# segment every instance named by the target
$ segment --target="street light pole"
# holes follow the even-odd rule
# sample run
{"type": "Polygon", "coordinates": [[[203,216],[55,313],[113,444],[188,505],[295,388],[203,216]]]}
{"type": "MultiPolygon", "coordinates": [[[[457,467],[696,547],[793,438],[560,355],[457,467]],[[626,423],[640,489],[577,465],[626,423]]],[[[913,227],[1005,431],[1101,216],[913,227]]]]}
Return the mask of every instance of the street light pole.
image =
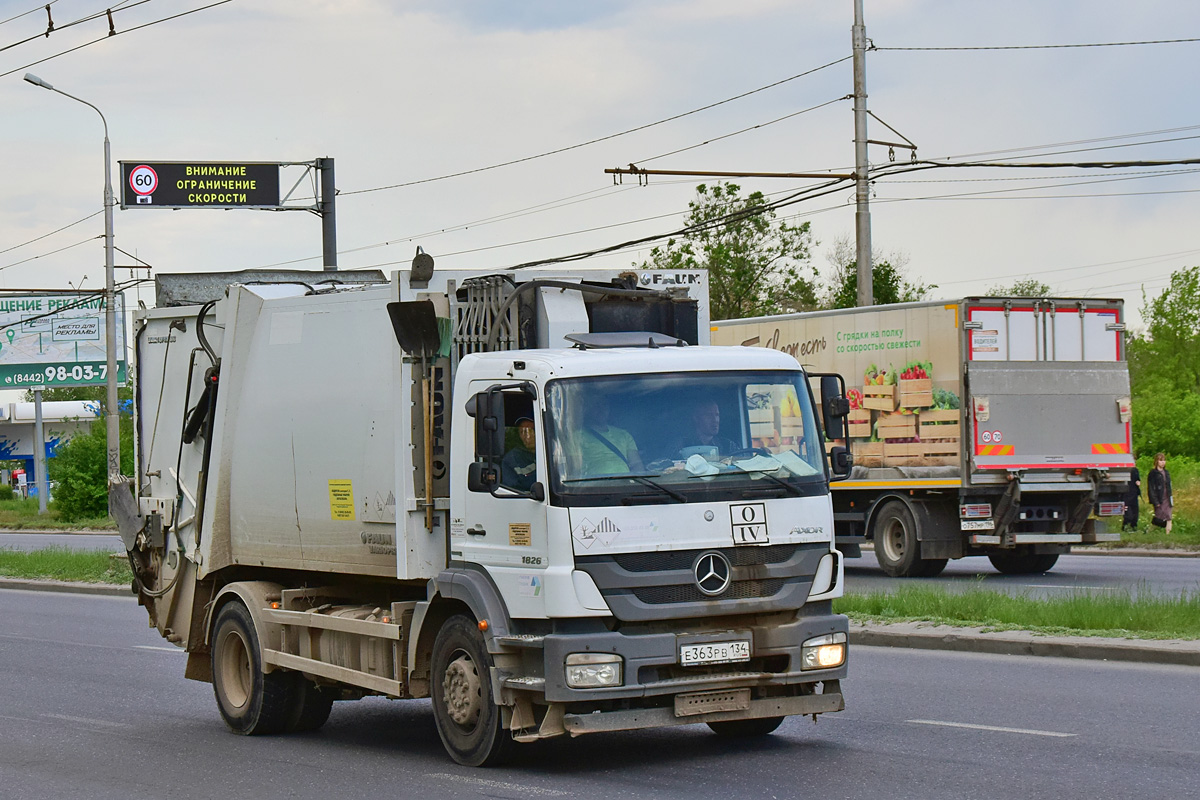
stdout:
{"type": "Polygon", "coordinates": [[[111,156],[107,122],[102,112],[93,104],[58,89],[31,73],[26,73],[23,79],[32,84],[60,94],[90,107],[100,115],[104,128],[104,169],[105,177],[104,200],[105,248],[105,289],[104,296],[106,335],[106,419],[107,473],[109,484],[120,475],[120,451],[117,380],[117,341],[115,299],[113,216],[114,196],[111,180],[111,156]]]}

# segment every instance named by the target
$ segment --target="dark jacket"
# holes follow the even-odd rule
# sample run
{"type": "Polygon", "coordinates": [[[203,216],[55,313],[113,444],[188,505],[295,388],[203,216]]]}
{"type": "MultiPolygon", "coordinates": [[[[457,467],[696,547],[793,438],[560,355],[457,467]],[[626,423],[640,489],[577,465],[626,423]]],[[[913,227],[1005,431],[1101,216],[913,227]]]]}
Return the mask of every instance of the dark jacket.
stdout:
{"type": "Polygon", "coordinates": [[[1173,494],[1169,470],[1165,469],[1152,469],[1148,476],[1148,498],[1152,506],[1158,506],[1165,501],[1170,505],[1174,505],[1171,501],[1173,494]]]}

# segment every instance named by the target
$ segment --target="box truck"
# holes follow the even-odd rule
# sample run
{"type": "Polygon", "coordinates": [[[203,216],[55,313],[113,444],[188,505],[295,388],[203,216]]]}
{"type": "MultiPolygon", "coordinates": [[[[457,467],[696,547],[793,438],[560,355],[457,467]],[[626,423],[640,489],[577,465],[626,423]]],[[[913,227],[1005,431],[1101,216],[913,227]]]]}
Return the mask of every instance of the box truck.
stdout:
{"type": "Polygon", "coordinates": [[[154,627],[188,653],[185,677],[212,682],[219,712],[232,730],[245,735],[311,730],[324,724],[333,702],[365,697],[431,698],[437,730],[451,758],[465,765],[497,764],[515,741],[702,722],[721,735],[770,734],[786,716],[841,711],[848,621],[830,608],[842,591],[843,565],[834,543],[829,481],[850,472],[847,452],[826,453],[818,401],[836,430],[849,408],[835,376],[822,378],[823,395],[814,400],[808,377],[791,357],[768,349],[708,347],[707,286],[704,272],[441,272],[419,256],[413,270],[395,273],[259,273],[158,276],[157,307],[136,314],[137,474],[114,483],[110,495],[135,576],[134,588],[154,627]]]}
{"type": "Polygon", "coordinates": [[[713,344],[763,347],[786,352],[810,369],[841,372],[851,386],[847,432],[854,462],[852,479],[834,485],[836,541],[846,555],[857,554],[863,541],[871,541],[880,567],[892,576],[933,576],[944,568],[948,559],[985,554],[1001,573],[1029,573],[1049,570],[1071,545],[1119,539],[1124,494],[1133,460],[1130,435],[1130,392],[1123,337],[1125,325],[1121,300],[1000,297],[971,297],[953,300],[921,302],[715,322],[712,331],[713,344]]]}

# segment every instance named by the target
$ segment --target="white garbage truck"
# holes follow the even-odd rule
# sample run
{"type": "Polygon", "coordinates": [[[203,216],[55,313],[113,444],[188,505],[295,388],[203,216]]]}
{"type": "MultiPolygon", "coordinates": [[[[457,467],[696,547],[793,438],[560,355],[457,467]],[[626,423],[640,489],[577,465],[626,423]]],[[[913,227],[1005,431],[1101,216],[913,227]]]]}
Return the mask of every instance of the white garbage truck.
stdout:
{"type": "Polygon", "coordinates": [[[317,729],[335,702],[365,697],[430,698],[438,732],[451,758],[464,765],[498,764],[512,744],[556,736],[700,723],[724,735],[767,735],[786,717],[839,711],[847,665],[847,620],[830,607],[842,593],[843,565],[834,543],[830,482],[850,473],[848,452],[826,449],[822,415],[835,435],[849,408],[837,375],[821,377],[817,397],[794,358],[763,348],[708,347],[706,276],[703,272],[438,272],[423,255],[389,280],[379,273],[240,273],[158,276],[156,307],[135,315],[137,474],[113,482],[109,495],[135,575],[134,588],[154,627],[188,653],[185,677],[212,683],[220,715],[239,734],[265,734],[317,729]]]}
{"type": "Polygon", "coordinates": [[[808,368],[836,371],[846,376],[851,407],[847,428],[854,464],[852,478],[835,486],[834,507],[839,548],[849,556],[857,555],[863,542],[870,540],[881,569],[896,577],[936,576],[950,559],[985,554],[1000,572],[1018,574],[1048,571],[1072,545],[1118,540],[1130,470],[1133,466],[1129,381],[1124,342],[1123,301],[1091,298],[971,297],[715,322],[711,340],[717,344],[761,347],[787,352],[808,368]]]}

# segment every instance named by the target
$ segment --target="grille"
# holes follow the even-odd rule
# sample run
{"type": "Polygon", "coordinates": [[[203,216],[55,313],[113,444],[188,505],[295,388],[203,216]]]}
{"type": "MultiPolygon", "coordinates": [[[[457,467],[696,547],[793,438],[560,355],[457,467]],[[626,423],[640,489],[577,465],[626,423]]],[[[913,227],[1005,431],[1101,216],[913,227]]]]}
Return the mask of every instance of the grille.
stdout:
{"type": "Polygon", "coordinates": [[[693,584],[633,588],[630,592],[642,602],[651,605],[745,599],[771,597],[779,593],[786,583],[786,579],[770,579],[766,580],[735,581],[725,593],[715,597],[704,594],[693,584]]]}
{"type": "MultiPolygon", "coordinates": [[[[620,554],[612,556],[614,562],[627,571],[637,573],[690,569],[697,556],[706,550],[689,550],[620,554]]],[[[734,566],[746,566],[786,562],[791,558],[798,546],[794,544],[750,547],[726,548],[720,550],[734,566]]]]}

